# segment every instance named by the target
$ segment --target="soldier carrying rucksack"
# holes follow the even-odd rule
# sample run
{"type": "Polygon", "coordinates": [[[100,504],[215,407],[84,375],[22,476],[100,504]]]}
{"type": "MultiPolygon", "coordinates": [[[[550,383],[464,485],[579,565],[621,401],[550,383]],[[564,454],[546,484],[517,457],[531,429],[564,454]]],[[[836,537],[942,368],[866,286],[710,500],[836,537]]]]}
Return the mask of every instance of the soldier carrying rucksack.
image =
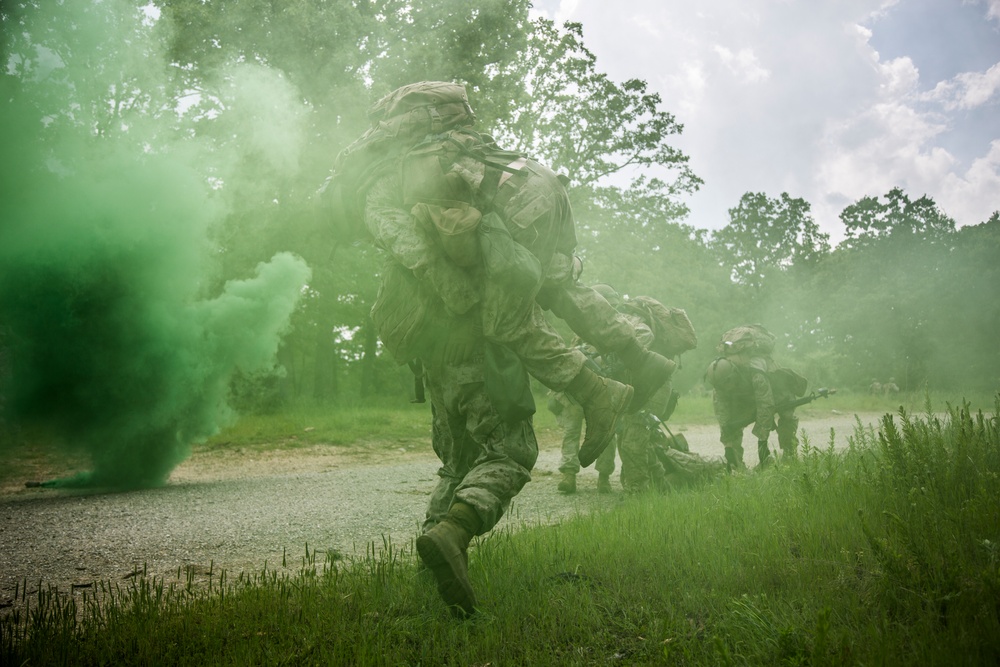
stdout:
{"type": "Polygon", "coordinates": [[[797,431],[798,421],[791,403],[806,393],[807,381],[801,375],[776,363],[772,355],[775,345],[776,337],[759,324],[750,324],[736,327],[724,333],[716,349],[719,355],[708,367],[704,378],[713,388],[713,405],[720,428],[720,438],[725,450],[725,458],[731,470],[744,468],[742,440],[744,427],[753,424],[752,432],[758,440],[758,458],[762,468],[770,462],[769,436],[771,431],[777,431],[779,445],[784,456],[795,458],[798,445],[797,431]]]}
{"type": "MultiPolygon", "coordinates": [[[[580,455],[582,465],[589,465],[610,441],[618,417],[627,409],[637,409],[667,380],[676,367],[672,361],[641,346],[632,330],[617,320],[615,310],[598,294],[578,281],[582,264],[574,255],[577,239],[565,184],[552,170],[526,156],[503,150],[488,136],[471,129],[475,120],[462,85],[444,82],[422,82],[397,89],[378,102],[371,111],[372,128],[338,157],[336,173],[328,188],[332,209],[356,226],[364,225],[394,264],[386,272],[372,315],[384,345],[401,364],[412,358],[461,355],[461,337],[480,334],[488,340],[487,353],[500,359],[489,367],[512,368],[506,355],[552,390],[570,393],[584,408],[588,429],[580,455]],[[597,376],[585,367],[583,354],[567,345],[544,318],[543,308],[565,320],[577,335],[604,353],[615,352],[634,372],[631,387],[597,376]]],[[[501,388],[494,396],[503,410],[511,400],[501,388]]],[[[534,408],[514,403],[512,410],[534,408]]],[[[493,386],[507,384],[498,376],[493,386]]]]}
{"type": "Polygon", "coordinates": [[[471,129],[474,119],[463,86],[444,82],[421,82],[392,91],[371,109],[372,128],[340,155],[323,195],[336,226],[351,231],[367,230],[388,257],[371,315],[383,344],[399,363],[421,358],[433,408],[432,444],[442,463],[415,549],[435,578],[443,600],[465,615],[475,611],[475,596],[468,575],[467,550],[472,537],[491,531],[530,476],[538,452],[530,418],[534,406],[525,369],[552,389],[568,393],[583,406],[587,427],[579,462],[588,466],[611,441],[619,417],[631,405],[636,408],[668,380],[676,365],[640,345],[630,327],[616,320],[616,312],[601,296],[579,284],[580,262],[572,255],[577,241],[565,186],[550,169],[526,157],[501,150],[490,138],[471,129]],[[569,347],[544,318],[542,305],[567,321],[576,333],[599,348],[618,353],[635,372],[634,387],[602,377],[585,367],[584,353],[569,347]]]}

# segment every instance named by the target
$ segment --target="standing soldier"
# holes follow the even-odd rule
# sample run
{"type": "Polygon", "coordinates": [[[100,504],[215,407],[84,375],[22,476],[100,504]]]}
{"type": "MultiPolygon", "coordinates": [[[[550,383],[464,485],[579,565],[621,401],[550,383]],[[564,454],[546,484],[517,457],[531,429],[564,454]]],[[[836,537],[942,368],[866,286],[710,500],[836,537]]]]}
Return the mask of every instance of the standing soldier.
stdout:
{"type": "Polygon", "coordinates": [[[798,445],[797,431],[798,421],[794,414],[794,407],[786,407],[788,403],[805,394],[807,382],[802,376],[777,364],[772,357],[775,337],[758,323],[734,328],[724,334],[717,348],[720,356],[713,361],[706,372],[706,379],[713,387],[713,405],[721,433],[720,438],[725,450],[725,458],[730,470],[744,468],[742,440],[744,427],[753,424],[752,432],[758,441],[759,466],[764,467],[770,463],[769,435],[771,431],[777,430],[779,444],[784,456],[795,458],[798,445]]]}

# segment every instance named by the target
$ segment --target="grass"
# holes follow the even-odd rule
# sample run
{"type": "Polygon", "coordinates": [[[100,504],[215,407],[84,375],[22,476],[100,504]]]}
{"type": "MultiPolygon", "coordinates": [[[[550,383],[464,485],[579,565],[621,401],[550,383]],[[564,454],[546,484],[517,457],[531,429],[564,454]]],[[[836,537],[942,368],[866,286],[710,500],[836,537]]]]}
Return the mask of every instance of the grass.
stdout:
{"type": "Polygon", "coordinates": [[[350,446],[359,443],[430,440],[430,404],[411,404],[400,401],[389,401],[382,399],[364,403],[332,406],[304,403],[293,405],[279,412],[243,415],[233,424],[194,448],[209,450],[240,448],[291,449],[312,445],[350,446]]]}
{"type": "Polygon", "coordinates": [[[676,664],[697,665],[998,664],[1000,649],[1000,397],[995,398],[993,416],[973,412],[967,404],[915,417],[906,409],[884,418],[878,430],[858,427],[846,452],[834,452],[830,443],[804,443],[801,460],[758,473],[729,476],[671,494],[630,497],[613,510],[552,526],[489,534],[470,549],[470,571],[482,611],[470,621],[453,620],[438,598],[429,574],[416,566],[411,544],[387,545],[355,560],[323,560],[307,549],[296,576],[267,571],[233,577],[222,573],[208,589],[195,587],[183,572],[172,581],[137,577],[126,587],[102,585],[85,599],[42,590],[0,620],[0,664],[316,664],[435,665],[676,664]]]}

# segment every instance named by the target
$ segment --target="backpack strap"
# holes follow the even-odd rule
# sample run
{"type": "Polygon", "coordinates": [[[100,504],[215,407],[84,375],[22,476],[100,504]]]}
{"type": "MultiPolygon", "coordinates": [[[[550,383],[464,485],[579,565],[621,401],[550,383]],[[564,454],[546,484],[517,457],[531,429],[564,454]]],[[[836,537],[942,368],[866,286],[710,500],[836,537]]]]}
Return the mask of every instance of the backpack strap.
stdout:
{"type": "MultiPolygon", "coordinates": [[[[488,148],[489,144],[478,133],[462,128],[460,132],[475,139],[477,144],[472,148],[454,137],[455,132],[450,132],[427,139],[447,142],[462,155],[477,161],[485,166],[484,175],[478,189],[478,196],[487,206],[496,208],[504,204],[507,200],[496,200],[501,194],[501,186],[520,172],[523,165],[524,156],[514,152],[488,148]],[[517,164],[520,159],[522,164],[517,164]]],[[[510,191],[508,198],[516,189],[510,191]]]]}

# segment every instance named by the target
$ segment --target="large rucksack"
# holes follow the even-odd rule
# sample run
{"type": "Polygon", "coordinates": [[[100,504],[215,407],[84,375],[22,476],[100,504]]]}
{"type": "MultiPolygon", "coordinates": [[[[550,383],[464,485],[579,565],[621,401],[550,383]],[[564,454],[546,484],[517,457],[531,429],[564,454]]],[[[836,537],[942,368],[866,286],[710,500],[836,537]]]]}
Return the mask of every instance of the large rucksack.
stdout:
{"type": "Polygon", "coordinates": [[[623,310],[637,314],[650,326],[655,340],[650,349],[669,358],[697,348],[697,335],[690,320],[683,309],[668,307],[651,297],[643,296],[630,297],[623,307],[623,310]]]}
{"type": "Polygon", "coordinates": [[[403,86],[382,98],[367,112],[372,125],[362,136],[347,147],[335,159],[333,172],[320,190],[320,195],[336,227],[352,234],[359,234],[363,226],[364,198],[368,188],[390,168],[397,166],[402,155],[431,136],[440,134],[456,128],[472,125],[475,117],[470,107],[464,86],[455,83],[430,81],[403,86]]]}
{"type": "Polygon", "coordinates": [[[724,357],[729,357],[738,355],[746,357],[768,356],[773,353],[776,342],[776,337],[760,324],[748,324],[735,327],[724,333],[715,351],[724,357]]]}

